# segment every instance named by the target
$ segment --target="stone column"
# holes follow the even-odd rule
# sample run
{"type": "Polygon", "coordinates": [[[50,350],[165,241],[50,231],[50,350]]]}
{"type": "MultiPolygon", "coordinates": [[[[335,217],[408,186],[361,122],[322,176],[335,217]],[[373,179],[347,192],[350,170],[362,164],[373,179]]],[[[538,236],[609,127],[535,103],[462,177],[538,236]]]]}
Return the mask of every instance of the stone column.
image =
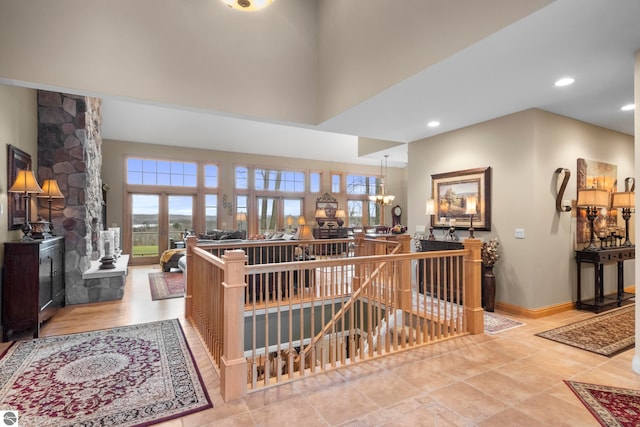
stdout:
{"type": "MultiPolygon", "coordinates": [[[[65,198],[53,201],[52,219],[54,234],[65,236],[66,254],[65,262],[66,302],[70,304],[93,302],[101,300],[101,289],[94,287],[86,287],[81,274],[90,267],[92,252],[92,222],[96,221],[102,229],[101,218],[102,213],[101,152],[101,100],[96,98],[64,94],[40,90],[38,94],[38,175],[39,183],[49,178],[56,179],[65,198]]],[[[38,214],[44,218],[48,216],[47,199],[40,199],[38,214]]]]}

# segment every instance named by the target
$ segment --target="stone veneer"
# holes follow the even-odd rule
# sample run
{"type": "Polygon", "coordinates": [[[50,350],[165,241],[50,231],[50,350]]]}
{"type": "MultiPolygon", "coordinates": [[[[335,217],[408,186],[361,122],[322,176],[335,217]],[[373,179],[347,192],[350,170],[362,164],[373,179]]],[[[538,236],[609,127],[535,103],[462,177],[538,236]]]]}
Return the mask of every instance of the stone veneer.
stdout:
{"type": "MultiPolygon", "coordinates": [[[[101,122],[101,100],[97,98],[71,95],[39,90],[38,95],[38,181],[42,182],[49,178],[56,178],[65,199],[53,199],[52,220],[55,235],[65,235],[66,255],[65,263],[66,303],[71,304],[93,302],[102,300],[100,287],[86,285],[81,275],[91,266],[92,246],[92,223],[98,222],[101,230],[102,195],[101,170],[102,163],[100,126],[101,122]]],[[[39,199],[38,213],[43,219],[48,217],[47,199],[39,199]]]]}

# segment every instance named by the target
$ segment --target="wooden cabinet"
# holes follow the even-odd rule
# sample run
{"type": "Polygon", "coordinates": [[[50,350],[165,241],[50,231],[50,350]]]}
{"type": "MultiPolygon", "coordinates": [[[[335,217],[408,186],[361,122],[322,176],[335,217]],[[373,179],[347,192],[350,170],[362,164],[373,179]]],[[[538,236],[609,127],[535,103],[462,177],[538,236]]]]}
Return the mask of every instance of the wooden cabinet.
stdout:
{"type": "MultiPolygon", "coordinates": [[[[418,284],[419,292],[428,294],[441,299],[462,303],[462,296],[455,287],[449,290],[449,282],[458,283],[462,277],[463,271],[463,263],[462,259],[454,258],[436,258],[421,260],[418,263],[418,284]]],[[[459,250],[464,249],[462,242],[456,241],[430,240],[421,240],[421,252],[434,251],[459,250]]]]}
{"type": "Polygon", "coordinates": [[[15,334],[31,330],[34,338],[38,337],[40,324],[50,318],[58,308],[64,306],[65,302],[64,261],[65,250],[63,237],[55,237],[45,240],[37,240],[25,242],[5,242],[4,247],[4,259],[2,299],[2,317],[3,341],[9,340],[15,334]]]}

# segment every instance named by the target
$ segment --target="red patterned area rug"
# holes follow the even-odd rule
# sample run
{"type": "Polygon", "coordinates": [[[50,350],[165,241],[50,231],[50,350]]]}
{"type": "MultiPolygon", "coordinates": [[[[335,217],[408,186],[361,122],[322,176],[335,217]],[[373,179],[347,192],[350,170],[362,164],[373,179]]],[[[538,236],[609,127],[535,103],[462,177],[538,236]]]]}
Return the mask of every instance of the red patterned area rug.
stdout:
{"type": "Polygon", "coordinates": [[[544,332],[535,335],[609,357],[634,347],[635,343],[635,304],[609,311],[590,318],[544,332]]]}
{"type": "Polygon", "coordinates": [[[145,426],[183,416],[212,407],[211,403],[178,320],[170,320],[90,332],[50,337],[17,342],[7,349],[0,360],[0,409],[16,412],[19,426],[57,427],[64,426],[145,426]]]}
{"type": "Polygon", "coordinates": [[[584,383],[565,380],[565,382],[576,395],[589,410],[602,426],[625,426],[634,427],[640,425],[640,391],[636,390],[584,383]]]}
{"type": "Polygon", "coordinates": [[[184,297],[185,293],[185,282],[184,284],[185,277],[182,272],[154,272],[149,274],[149,280],[152,300],[158,300],[174,298],[184,297]]]}

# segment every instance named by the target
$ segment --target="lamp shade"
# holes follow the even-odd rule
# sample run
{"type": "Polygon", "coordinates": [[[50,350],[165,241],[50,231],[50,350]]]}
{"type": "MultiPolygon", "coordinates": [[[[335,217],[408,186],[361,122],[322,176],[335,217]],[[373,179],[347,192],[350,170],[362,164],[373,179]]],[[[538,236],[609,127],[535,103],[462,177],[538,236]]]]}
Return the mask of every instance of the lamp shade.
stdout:
{"type": "Polygon", "coordinates": [[[474,196],[468,196],[466,200],[466,209],[465,214],[468,215],[475,215],[477,212],[477,198],[474,196]]]}
{"type": "Polygon", "coordinates": [[[8,192],[21,193],[41,193],[43,192],[42,188],[38,185],[37,181],[34,175],[32,170],[26,170],[19,169],[15,180],[8,192]]]}
{"type": "Polygon", "coordinates": [[[435,213],[435,203],[434,199],[427,199],[426,202],[426,206],[425,215],[434,215],[435,213]]]}
{"type": "Polygon", "coordinates": [[[605,208],[609,206],[609,195],[608,191],[604,190],[592,189],[586,189],[582,190],[578,190],[578,197],[576,207],[590,207],[605,208]]]}
{"type": "Polygon", "coordinates": [[[344,219],[346,218],[346,214],[345,210],[341,209],[338,209],[336,212],[336,218],[344,219]]]}
{"type": "Polygon", "coordinates": [[[307,225],[306,220],[304,216],[299,216],[297,220],[298,225],[307,225]]]}
{"type": "Polygon", "coordinates": [[[307,224],[303,224],[299,226],[297,231],[295,235],[295,239],[298,240],[312,240],[314,239],[310,226],[307,224]]]}
{"type": "Polygon", "coordinates": [[[634,192],[617,192],[612,194],[612,208],[635,208],[635,201],[634,192]]]}
{"type": "Polygon", "coordinates": [[[42,187],[42,192],[36,197],[43,198],[65,198],[61,191],[56,180],[54,179],[48,179],[43,182],[42,187]]]}
{"type": "Polygon", "coordinates": [[[236,220],[239,221],[246,221],[247,219],[246,213],[244,212],[238,212],[236,216],[236,220]]]}
{"type": "Polygon", "coordinates": [[[325,209],[317,209],[315,213],[315,217],[318,218],[327,218],[327,217],[325,209]]]}

